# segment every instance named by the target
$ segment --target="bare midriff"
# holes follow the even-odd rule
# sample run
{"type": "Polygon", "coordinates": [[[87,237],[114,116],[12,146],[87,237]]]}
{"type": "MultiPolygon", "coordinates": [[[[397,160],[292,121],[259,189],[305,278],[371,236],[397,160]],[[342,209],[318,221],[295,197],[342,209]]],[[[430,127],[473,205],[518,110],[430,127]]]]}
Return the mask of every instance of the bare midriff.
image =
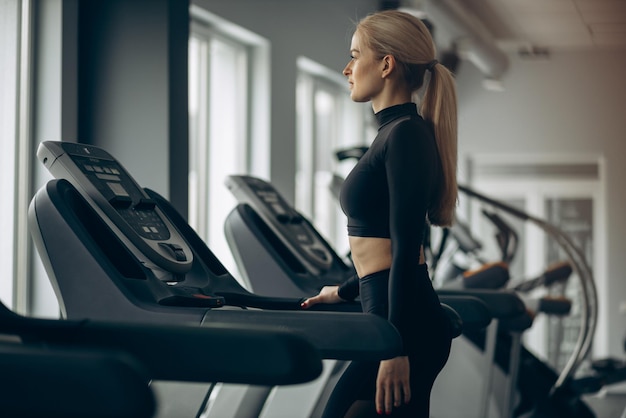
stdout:
{"type": "MultiPolygon", "coordinates": [[[[390,268],[392,263],[391,239],[386,238],[349,236],[349,242],[352,260],[359,278],[381,271],[385,270],[390,268]]],[[[422,264],[425,262],[423,247],[420,247],[419,263],[422,264]]]]}

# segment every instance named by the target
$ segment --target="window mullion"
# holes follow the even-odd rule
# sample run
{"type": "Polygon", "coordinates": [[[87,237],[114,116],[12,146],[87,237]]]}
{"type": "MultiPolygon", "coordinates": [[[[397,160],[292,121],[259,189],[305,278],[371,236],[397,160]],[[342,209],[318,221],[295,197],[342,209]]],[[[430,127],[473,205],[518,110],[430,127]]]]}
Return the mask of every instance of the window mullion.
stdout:
{"type": "Polygon", "coordinates": [[[20,5],[18,90],[17,149],[15,184],[16,188],[15,222],[14,240],[15,238],[13,308],[18,312],[25,314],[29,312],[29,281],[33,256],[32,247],[28,230],[28,208],[32,192],[31,177],[32,163],[32,137],[30,129],[31,123],[32,65],[32,4],[30,0],[21,0],[20,5]]]}

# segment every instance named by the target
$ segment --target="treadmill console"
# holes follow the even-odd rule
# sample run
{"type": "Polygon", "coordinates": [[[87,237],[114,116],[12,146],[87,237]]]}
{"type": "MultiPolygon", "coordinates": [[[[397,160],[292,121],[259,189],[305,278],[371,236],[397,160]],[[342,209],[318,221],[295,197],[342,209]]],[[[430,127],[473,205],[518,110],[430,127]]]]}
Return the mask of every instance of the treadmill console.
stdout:
{"type": "Polygon", "coordinates": [[[226,178],[226,185],[233,195],[242,203],[248,204],[256,210],[258,214],[277,235],[285,238],[284,243],[289,249],[307,269],[315,275],[322,274],[331,268],[335,259],[323,240],[305,218],[290,206],[272,185],[258,178],[240,175],[231,175],[226,178]]]}
{"type": "Polygon", "coordinates": [[[156,204],[113,157],[102,149],[89,145],[65,142],[46,141],[41,143],[37,152],[37,157],[55,178],[68,180],[92,205],[122,241],[131,244],[128,248],[135,249],[134,253],[141,262],[151,269],[157,268],[172,274],[167,274],[165,280],[174,282],[183,280],[185,275],[191,268],[193,260],[192,252],[185,240],[156,204]]]}

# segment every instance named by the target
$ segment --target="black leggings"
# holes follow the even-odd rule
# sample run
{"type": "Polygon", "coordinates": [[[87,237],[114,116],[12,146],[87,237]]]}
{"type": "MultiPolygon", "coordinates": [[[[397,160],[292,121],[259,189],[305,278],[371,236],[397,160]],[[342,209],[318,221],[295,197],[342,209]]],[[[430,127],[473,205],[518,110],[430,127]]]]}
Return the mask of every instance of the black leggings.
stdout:
{"type": "MultiPolygon", "coordinates": [[[[411,307],[415,306],[412,320],[415,325],[415,332],[408,336],[403,336],[405,348],[408,352],[410,371],[411,401],[393,410],[393,414],[385,416],[395,417],[427,418],[429,414],[431,389],[437,376],[447,362],[451,344],[451,333],[449,320],[441,308],[438,299],[432,287],[425,264],[411,286],[411,292],[405,292],[411,307]]],[[[374,402],[379,361],[353,361],[347,368],[337,383],[329,399],[322,418],[342,418],[354,402],[359,400],[370,401],[371,407],[371,416],[376,416],[374,402]]],[[[386,318],[388,309],[388,284],[389,270],[385,270],[360,278],[360,293],[362,308],[365,313],[371,313],[386,318]]]]}

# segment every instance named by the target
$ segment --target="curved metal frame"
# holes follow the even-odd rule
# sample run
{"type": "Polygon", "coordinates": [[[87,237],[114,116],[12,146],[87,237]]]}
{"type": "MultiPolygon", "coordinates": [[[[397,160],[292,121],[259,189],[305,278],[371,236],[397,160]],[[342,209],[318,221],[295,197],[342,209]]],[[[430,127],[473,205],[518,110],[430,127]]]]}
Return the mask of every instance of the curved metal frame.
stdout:
{"type": "Polygon", "coordinates": [[[468,187],[459,185],[458,189],[465,194],[504,211],[518,218],[536,225],[557,242],[567,255],[580,282],[582,298],[581,311],[581,329],[576,344],[572,353],[551,390],[552,394],[563,385],[575,372],[590,351],[596,328],[598,311],[597,292],[592,272],[579,248],[573,243],[571,239],[565,232],[543,220],[530,215],[513,207],[477,192],[468,187]]]}

